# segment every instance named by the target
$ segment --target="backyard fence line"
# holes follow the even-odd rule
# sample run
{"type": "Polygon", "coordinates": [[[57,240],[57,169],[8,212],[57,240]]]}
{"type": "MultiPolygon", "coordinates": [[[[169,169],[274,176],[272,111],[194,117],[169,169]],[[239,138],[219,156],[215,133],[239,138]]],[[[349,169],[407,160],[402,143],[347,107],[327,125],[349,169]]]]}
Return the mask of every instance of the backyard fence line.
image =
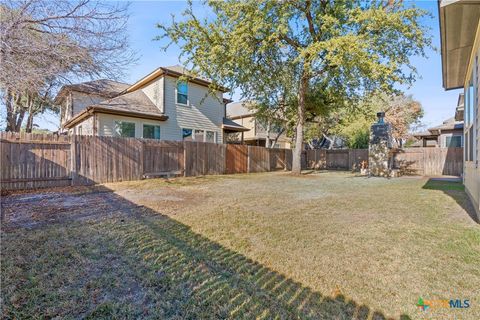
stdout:
{"type": "MultiPolygon", "coordinates": [[[[422,147],[420,148],[411,148],[393,149],[391,152],[391,168],[399,170],[400,174],[405,175],[413,175],[436,176],[444,175],[461,176],[463,172],[463,148],[452,148],[422,147]]],[[[306,160],[306,167],[310,169],[329,169],[352,170],[357,170],[361,168],[362,162],[368,165],[368,149],[353,149],[331,150],[320,149],[318,150],[308,150],[305,152],[306,160]]]]}
{"type": "MultiPolygon", "coordinates": [[[[79,185],[134,180],[138,180],[148,177],[171,176],[177,175],[186,176],[264,172],[279,170],[291,170],[292,162],[292,149],[270,149],[262,147],[231,144],[220,144],[186,141],[164,141],[148,139],[90,136],[62,136],[47,134],[35,134],[0,132],[0,177],[2,190],[29,189],[60,186],[79,185]]],[[[393,151],[392,162],[393,167],[402,170],[404,174],[437,175],[461,175],[463,167],[462,148],[409,148],[393,151]]],[[[310,169],[358,170],[363,162],[368,163],[368,149],[326,150],[306,150],[302,155],[302,167],[310,169]]]]}
{"type": "Polygon", "coordinates": [[[189,141],[166,141],[147,139],[93,136],[66,136],[0,132],[0,167],[1,190],[29,189],[58,186],[79,185],[135,180],[151,177],[170,176],[192,176],[224,174],[266,172],[277,170],[287,170],[291,169],[292,155],[291,150],[283,149],[269,149],[261,147],[242,145],[209,143],[189,141]]]}

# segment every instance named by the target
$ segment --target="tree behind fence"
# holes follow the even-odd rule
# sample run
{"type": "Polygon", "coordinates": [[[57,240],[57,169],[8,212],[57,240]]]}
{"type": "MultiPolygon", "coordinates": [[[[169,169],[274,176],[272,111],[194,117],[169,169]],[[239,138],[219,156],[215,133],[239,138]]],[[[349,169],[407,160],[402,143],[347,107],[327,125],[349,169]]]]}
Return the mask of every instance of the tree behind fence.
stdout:
{"type": "MultiPolygon", "coordinates": [[[[2,189],[28,189],[46,187],[81,185],[142,179],[146,176],[153,176],[171,173],[186,176],[264,172],[278,170],[291,170],[292,152],[288,149],[268,149],[261,147],[241,145],[205,143],[188,141],[164,141],[145,139],[87,136],[63,136],[39,134],[19,134],[0,132],[0,176],[2,189]]],[[[462,148],[411,148],[397,151],[393,158],[393,165],[404,170],[407,174],[435,175],[461,175],[463,166],[462,161],[462,148]]],[[[310,150],[303,153],[304,167],[310,169],[327,169],[354,170],[360,168],[362,162],[368,162],[368,150],[362,149],[352,150],[310,150]]]]}

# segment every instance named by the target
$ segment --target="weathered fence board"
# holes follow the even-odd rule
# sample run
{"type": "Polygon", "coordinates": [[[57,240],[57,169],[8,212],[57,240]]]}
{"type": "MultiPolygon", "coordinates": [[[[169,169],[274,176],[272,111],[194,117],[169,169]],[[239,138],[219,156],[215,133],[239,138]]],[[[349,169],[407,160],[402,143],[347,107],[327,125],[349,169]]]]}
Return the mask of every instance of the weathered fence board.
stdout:
{"type": "Polygon", "coordinates": [[[226,146],[226,174],[244,173],[248,173],[248,146],[244,145],[228,144],[226,146]]]}
{"type": "Polygon", "coordinates": [[[1,189],[23,189],[70,185],[70,172],[69,168],[70,156],[70,141],[69,137],[63,136],[36,134],[29,134],[25,133],[17,134],[2,132],[0,134],[0,141],[1,189]]]}
{"type": "Polygon", "coordinates": [[[266,172],[270,171],[270,156],[269,149],[262,147],[252,146],[248,146],[248,173],[262,172],[266,172]]]}
{"type": "Polygon", "coordinates": [[[408,148],[395,150],[392,157],[393,161],[393,168],[400,169],[403,174],[415,174],[429,176],[447,175],[460,176],[463,171],[463,148],[431,148],[425,147],[423,148],[408,148]]]}
{"type": "Polygon", "coordinates": [[[182,142],[172,141],[162,141],[147,139],[144,142],[143,168],[144,174],[159,174],[165,172],[178,172],[183,174],[184,168],[183,169],[184,157],[184,145],[182,142]]]}
{"type": "Polygon", "coordinates": [[[143,142],[138,139],[128,138],[104,137],[78,136],[71,143],[75,145],[72,149],[75,157],[74,166],[71,171],[75,172],[73,179],[73,184],[90,184],[141,179],[144,172],[144,161],[143,142]]]}

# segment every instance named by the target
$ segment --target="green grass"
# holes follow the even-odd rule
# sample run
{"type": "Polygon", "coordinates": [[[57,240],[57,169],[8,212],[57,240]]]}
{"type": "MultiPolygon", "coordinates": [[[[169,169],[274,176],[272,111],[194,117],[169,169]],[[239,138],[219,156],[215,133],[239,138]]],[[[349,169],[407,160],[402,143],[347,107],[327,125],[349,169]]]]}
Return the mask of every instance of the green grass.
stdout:
{"type": "Polygon", "coordinates": [[[350,174],[335,172],[295,177],[280,173],[144,181],[109,184],[90,192],[67,189],[34,202],[23,195],[11,195],[2,200],[8,228],[2,232],[2,310],[5,318],[164,318],[177,319],[230,318],[395,319],[439,318],[480,319],[480,226],[471,218],[472,213],[461,184],[416,178],[384,179],[356,177],[350,174]],[[463,310],[442,309],[424,312],[414,306],[420,296],[426,299],[471,299],[471,308],[463,310]],[[11,219],[26,212],[24,219],[11,219]]]}

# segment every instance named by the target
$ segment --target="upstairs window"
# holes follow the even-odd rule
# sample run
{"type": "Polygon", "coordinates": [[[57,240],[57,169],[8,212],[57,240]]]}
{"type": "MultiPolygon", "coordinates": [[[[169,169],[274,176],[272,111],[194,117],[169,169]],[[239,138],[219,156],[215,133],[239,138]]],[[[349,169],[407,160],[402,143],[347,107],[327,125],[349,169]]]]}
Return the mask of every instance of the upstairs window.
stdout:
{"type": "Polygon", "coordinates": [[[115,132],[117,136],[124,137],[135,137],[135,123],[122,121],[115,121],[115,132]]]}
{"type": "Polygon", "coordinates": [[[188,86],[187,82],[183,81],[178,81],[177,84],[177,104],[188,105],[188,86]]]}

